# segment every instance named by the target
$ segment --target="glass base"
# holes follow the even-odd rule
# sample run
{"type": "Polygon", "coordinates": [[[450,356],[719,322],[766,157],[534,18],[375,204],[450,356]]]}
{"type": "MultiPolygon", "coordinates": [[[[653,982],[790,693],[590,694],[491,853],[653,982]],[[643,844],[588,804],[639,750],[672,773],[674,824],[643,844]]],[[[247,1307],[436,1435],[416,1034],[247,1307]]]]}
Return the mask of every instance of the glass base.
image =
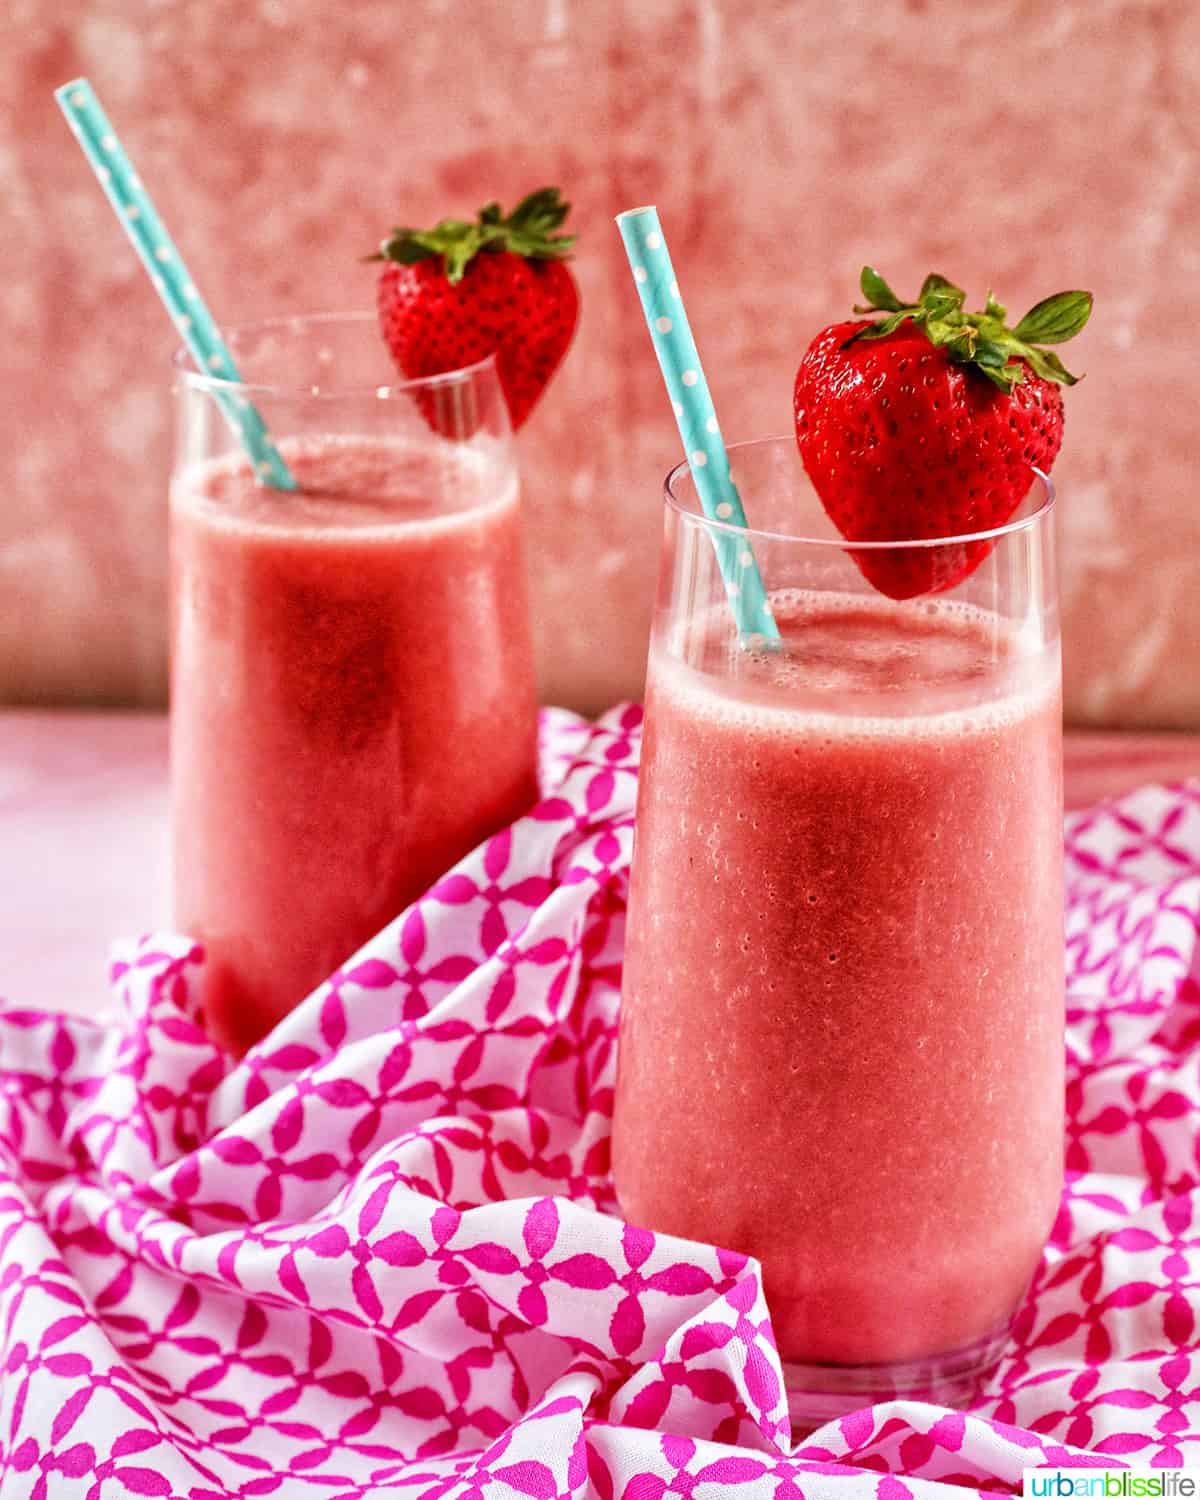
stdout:
{"type": "Polygon", "coordinates": [[[951,1407],[965,1406],[976,1396],[983,1378],[999,1360],[1008,1336],[1008,1325],[960,1350],[911,1361],[851,1365],[792,1363],[784,1362],[782,1366],[794,1439],[812,1432],[825,1423],[872,1404],[894,1400],[911,1400],[951,1407]]]}

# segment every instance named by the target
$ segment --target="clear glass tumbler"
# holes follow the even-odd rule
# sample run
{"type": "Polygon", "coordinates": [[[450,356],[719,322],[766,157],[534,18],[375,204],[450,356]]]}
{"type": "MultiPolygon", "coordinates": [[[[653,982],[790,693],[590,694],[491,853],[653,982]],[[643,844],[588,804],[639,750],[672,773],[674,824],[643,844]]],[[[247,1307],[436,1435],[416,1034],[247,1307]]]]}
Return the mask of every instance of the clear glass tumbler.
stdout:
{"type": "Polygon", "coordinates": [[[827,521],[790,438],[734,446],[730,461],[753,531],[706,520],[685,466],[667,478],[665,546],[651,649],[625,968],[613,1144],[616,1187],[624,1216],[641,1225],[747,1252],[760,1260],[796,1422],[810,1425],[871,1400],[900,1395],[951,1403],[964,1399],[995,1356],[1036,1266],[1062,1190],[1064,1026],[1060,670],[1051,489],[1040,475],[1011,523],[975,537],[849,549],[827,521]],[[717,562],[718,533],[725,558],[757,559],[783,636],[780,648],[737,639],[717,562]],[[897,604],[865,581],[884,550],[935,549],[933,575],[948,578],[959,559],[987,554],[969,578],[946,591],[897,604]]]}
{"type": "Polygon", "coordinates": [[[213,398],[225,384],[176,357],[177,455],[171,492],[171,719],[174,903],[176,924],[205,945],[202,997],[206,1023],[235,1052],[246,1048],[478,841],[523,812],[536,795],[536,704],[516,469],[508,414],[492,360],[426,381],[397,383],[372,316],[288,318],[230,331],[229,340],[247,385],[234,392],[254,402],[299,484],[297,493],[262,488],[213,398]]]}

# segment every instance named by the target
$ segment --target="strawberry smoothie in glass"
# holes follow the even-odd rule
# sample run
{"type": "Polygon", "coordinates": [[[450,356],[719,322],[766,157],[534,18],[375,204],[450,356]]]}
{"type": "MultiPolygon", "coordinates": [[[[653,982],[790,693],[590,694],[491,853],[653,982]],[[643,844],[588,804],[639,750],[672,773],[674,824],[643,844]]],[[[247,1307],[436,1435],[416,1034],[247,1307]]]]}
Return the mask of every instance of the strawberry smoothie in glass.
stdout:
{"type": "MultiPolygon", "coordinates": [[[[886,561],[883,542],[849,552],[821,507],[791,437],[731,448],[732,472],[754,532],[705,518],[686,467],[667,481],[665,549],[651,651],[626,954],[613,1149],[621,1212],[633,1222],[750,1253],[760,1261],[795,1420],[813,1423],[878,1397],[961,1400],[993,1358],[1037,1264],[1062,1188],[1063,985],[1060,680],[1051,494],[1039,477],[1013,519],[977,540],[982,562],[950,592],[896,602],[866,581],[886,561]],[[713,542],[757,560],[781,635],[778,646],[737,636],[713,542]]],[[[952,563],[962,542],[885,544],[893,563],[916,576],[952,563]]]]}
{"type": "Polygon", "coordinates": [[[507,409],[492,360],[428,380],[396,383],[372,317],[286,319],[233,331],[228,338],[247,385],[240,390],[260,411],[300,488],[294,493],[261,487],[212,397],[222,383],[178,362],[178,456],[171,493],[172,617],[171,730],[175,918],[205,948],[201,1000],[207,1025],[231,1049],[244,1050],[479,841],[520,814],[535,797],[536,708],[516,472],[507,409]]]}

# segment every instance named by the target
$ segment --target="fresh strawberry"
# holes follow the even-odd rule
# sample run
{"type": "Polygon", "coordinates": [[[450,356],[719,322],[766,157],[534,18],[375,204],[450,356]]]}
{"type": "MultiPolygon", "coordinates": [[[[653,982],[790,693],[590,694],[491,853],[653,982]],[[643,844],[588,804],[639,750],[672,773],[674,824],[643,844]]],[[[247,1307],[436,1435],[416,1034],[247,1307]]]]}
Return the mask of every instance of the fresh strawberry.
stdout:
{"type": "Polygon", "coordinates": [[[410,380],[461,368],[494,353],[514,429],[522,425],[566,351],[577,321],[578,291],[564,260],[576,237],[557,233],[570,210],[555,188],[545,188],[526,196],[506,218],[496,202],[485,206],[474,223],[445,218],[428,232],[397,227],[383,244],[377,258],[386,261],[378,284],[378,309],[383,336],[401,373],[410,380]]]}
{"type": "MultiPolygon", "coordinates": [[[[903,303],[872,267],[863,268],[860,284],[867,304],[855,313],[884,312],[879,322],[849,321],[830,326],[816,336],[798,367],[794,391],[795,429],[802,461],[823,505],[842,535],[853,541],[887,541],[969,535],[999,527],[1012,517],[1031,487],[1034,468],[1048,472],[1061,446],[1063,419],[1060,385],[1077,383],[1054,353],[1042,346],[1068,340],[1085,325],[1093,304],[1090,292],[1065,291],[1036,304],[1010,331],[1005,310],[989,293],[984,313],[964,313],[964,292],[936,274],[926,278],[916,303],[903,303]]],[[[896,600],[952,588],[976,568],[994,544],[977,540],[940,547],[850,551],[862,572],[877,589],[896,600]]]]}

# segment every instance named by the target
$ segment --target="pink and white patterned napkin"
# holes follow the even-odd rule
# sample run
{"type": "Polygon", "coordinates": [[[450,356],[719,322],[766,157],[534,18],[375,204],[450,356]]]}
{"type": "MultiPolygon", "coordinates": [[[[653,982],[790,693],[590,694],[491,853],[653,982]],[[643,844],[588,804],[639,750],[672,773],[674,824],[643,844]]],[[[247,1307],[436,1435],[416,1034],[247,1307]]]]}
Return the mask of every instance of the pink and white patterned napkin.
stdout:
{"type": "Polygon", "coordinates": [[[938,1484],[1012,1492],[1024,1467],[1046,1462],[1200,1463],[1200,959],[1200,787],[1147,790],[1069,821],[1068,1187],[1046,1259],[993,1380],[968,1414],[900,1401],[859,1411],[792,1445],[777,1357],[755,1264],[741,1256],[625,1226],[615,1215],[607,1168],[614,1042],[641,711],[624,706],[590,727],[558,714],[546,721],[547,794],[530,815],[476,851],[342,969],[244,1062],[232,1067],[187,1017],[199,953],[186,938],[159,934],[120,946],[112,976],[125,1018],[111,1025],[17,1007],[0,1013],[0,1494],[7,1500],[126,1496],[461,1500],[778,1500],[868,1494],[887,1500],[939,1494],[938,1484]]]}

